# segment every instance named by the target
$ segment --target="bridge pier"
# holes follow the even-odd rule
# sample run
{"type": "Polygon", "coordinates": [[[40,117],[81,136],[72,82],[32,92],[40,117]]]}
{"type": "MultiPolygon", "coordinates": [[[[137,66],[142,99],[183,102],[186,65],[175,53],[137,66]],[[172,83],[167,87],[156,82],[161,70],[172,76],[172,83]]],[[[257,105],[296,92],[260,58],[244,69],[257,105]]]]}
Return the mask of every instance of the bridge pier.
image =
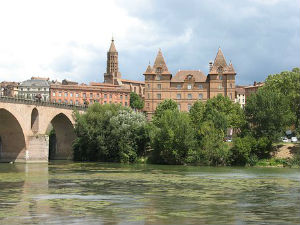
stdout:
{"type": "Polygon", "coordinates": [[[49,154],[49,136],[47,135],[42,135],[41,134],[37,135],[27,136],[27,147],[25,153],[25,161],[28,162],[48,162],[49,154]]]}

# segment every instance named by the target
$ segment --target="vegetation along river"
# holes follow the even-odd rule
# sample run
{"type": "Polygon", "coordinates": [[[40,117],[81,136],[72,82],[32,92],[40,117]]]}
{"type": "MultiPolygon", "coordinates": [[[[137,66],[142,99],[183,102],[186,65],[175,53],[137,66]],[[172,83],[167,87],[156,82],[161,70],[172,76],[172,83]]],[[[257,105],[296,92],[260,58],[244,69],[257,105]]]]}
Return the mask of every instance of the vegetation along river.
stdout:
{"type": "Polygon", "coordinates": [[[259,168],[201,167],[113,164],[95,163],[53,162],[49,164],[0,164],[0,224],[54,224],[58,225],[79,224],[91,225],[98,224],[235,224],[300,224],[300,170],[283,168],[259,168]]]}

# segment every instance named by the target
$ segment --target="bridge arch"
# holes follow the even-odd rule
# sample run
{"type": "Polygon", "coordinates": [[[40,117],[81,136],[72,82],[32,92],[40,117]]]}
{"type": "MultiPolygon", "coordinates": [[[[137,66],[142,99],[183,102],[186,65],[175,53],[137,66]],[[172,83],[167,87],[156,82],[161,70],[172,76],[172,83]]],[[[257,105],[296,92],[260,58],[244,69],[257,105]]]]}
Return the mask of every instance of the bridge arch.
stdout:
{"type": "Polygon", "coordinates": [[[0,142],[0,161],[4,162],[8,162],[18,160],[25,160],[26,142],[23,130],[21,126],[19,121],[17,119],[12,113],[7,110],[3,108],[0,108],[0,142]]]}
{"type": "Polygon", "coordinates": [[[31,129],[33,133],[37,133],[39,130],[39,113],[37,109],[38,108],[34,108],[31,113],[31,129]]]}
{"type": "Polygon", "coordinates": [[[54,116],[51,120],[48,126],[47,131],[50,137],[49,144],[49,159],[72,159],[73,157],[73,153],[72,144],[76,137],[74,130],[74,127],[71,120],[68,116],[63,113],[59,113],[54,116]]]}

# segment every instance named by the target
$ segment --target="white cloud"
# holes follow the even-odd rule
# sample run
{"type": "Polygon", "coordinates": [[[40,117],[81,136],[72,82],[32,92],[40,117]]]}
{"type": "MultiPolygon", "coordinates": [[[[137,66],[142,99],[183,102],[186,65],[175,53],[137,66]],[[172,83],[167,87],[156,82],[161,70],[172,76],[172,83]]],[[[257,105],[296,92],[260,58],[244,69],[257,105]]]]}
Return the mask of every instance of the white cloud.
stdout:
{"type": "Polygon", "coordinates": [[[69,75],[73,79],[84,79],[80,76],[86,75],[82,69],[92,60],[96,57],[102,57],[94,54],[93,49],[102,50],[104,56],[109,46],[109,42],[113,32],[117,39],[124,39],[132,29],[138,30],[138,28],[143,29],[143,26],[139,20],[129,16],[125,10],[120,8],[112,1],[83,0],[79,1],[75,0],[51,0],[47,1],[39,0],[29,0],[23,1],[12,0],[8,1],[1,1],[0,6],[0,25],[1,29],[0,44],[0,80],[23,80],[33,75],[39,74],[56,78],[64,78],[65,75],[69,75]],[[72,67],[65,66],[65,70],[61,70],[65,62],[72,67]],[[66,71],[68,68],[73,70],[66,71]]]}

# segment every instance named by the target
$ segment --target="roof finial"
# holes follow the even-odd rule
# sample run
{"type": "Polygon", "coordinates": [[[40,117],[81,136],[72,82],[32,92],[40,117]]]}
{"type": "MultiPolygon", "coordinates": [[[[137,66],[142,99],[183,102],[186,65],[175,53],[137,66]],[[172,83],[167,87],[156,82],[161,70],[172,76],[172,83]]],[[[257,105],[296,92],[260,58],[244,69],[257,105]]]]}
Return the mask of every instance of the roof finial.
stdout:
{"type": "Polygon", "coordinates": [[[149,59],[149,61],[149,66],[151,63],[149,59]]]}
{"type": "Polygon", "coordinates": [[[112,37],[111,41],[114,42],[113,34],[112,32],[112,37]]]}

